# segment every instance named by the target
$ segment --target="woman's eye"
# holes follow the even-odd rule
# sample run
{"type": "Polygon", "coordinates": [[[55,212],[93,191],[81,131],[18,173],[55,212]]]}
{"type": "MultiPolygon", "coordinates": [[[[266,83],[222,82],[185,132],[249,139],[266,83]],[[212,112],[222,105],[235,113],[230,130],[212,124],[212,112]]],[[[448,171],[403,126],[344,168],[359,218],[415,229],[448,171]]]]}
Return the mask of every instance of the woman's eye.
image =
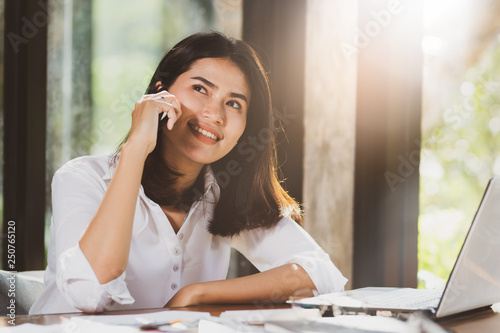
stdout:
{"type": "Polygon", "coordinates": [[[207,92],[205,88],[203,86],[199,85],[194,85],[193,88],[194,90],[199,92],[201,93],[205,93],[207,92]]]}
{"type": "Polygon", "coordinates": [[[225,104],[231,107],[239,110],[240,108],[241,110],[241,104],[235,101],[230,101],[225,104]]]}

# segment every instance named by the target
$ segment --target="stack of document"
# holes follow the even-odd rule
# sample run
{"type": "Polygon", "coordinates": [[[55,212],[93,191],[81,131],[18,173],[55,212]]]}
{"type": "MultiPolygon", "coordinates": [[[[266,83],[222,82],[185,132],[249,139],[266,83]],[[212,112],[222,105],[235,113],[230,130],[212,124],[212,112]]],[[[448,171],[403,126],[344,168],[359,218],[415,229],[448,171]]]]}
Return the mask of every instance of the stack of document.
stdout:
{"type": "Polygon", "coordinates": [[[269,310],[227,311],[221,314],[219,323],[218,323],[220,331],[214,330],[215,326],[211,323],[204,326],[201,321],[199,333],[220,332],[226,333],[247,332],[288,333],[302,332],[311,333],[331,332],[350,333],[398,332],[417,333],[421,330],[414,325],[393,318],[359,315],[361,316],[343,316],[326,318],[322,318],[318,309],[302,309],[295,306],[290,309],[269,310]],[[253,325],[253,330],[249,330],[248,326],[243,331],[241,327],[239,331],[224,322],[224,320],[233,320],[234,322],[247,325],[253,325]],[[225,327],[224,331],[221,327],[225,327]]]}
{"type": "Polygon", "coordinates": [[[199,321],[204,318],[211,318],[210,314],[206,312],[182,311],[176,311],[166,310],[162,311],[142,314],[122,315],[103,314],[99,315],[75,316],[60,324],[50,325],[43,325],[25,324],[8,327],[0,328],[0,333],[66,333],[70,332],[81,333],[124,333],[139,332],[145,330],[165,331],[198,332],[199,321]]]}
{"type": "Polygon", "coordinates": [[[5,328],[0,328],[0,333],[65,333],[70,332],[87,333],[128,333],[144,331],[165,332],[231,333],[249,332],[264,333],[292,333],[299,332],[310,333],[333,332],[349,333],[398,332],[414,333],[421,332],[422,325],[386,317],[359,315],[345,315],[336,317],[322,318],[318,309],[302,309],[295,306],[289,309],[234,311],[226,311],[218,317],[214,317],[205,312],[175,311],[170,310],[144,314],[128,315],[115,315],[79,316],[72,317],[63,323],[55,325],[40,325],[26,324],[5,328]]]}

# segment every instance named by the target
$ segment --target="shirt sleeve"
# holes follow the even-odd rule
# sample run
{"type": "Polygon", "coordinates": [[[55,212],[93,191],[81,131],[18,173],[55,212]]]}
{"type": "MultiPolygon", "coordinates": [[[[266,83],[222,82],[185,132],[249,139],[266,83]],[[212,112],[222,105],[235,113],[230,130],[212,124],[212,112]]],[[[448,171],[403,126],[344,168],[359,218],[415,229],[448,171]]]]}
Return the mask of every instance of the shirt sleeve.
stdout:
{"type": "Polygon", "coordinates": [[[116,279],[104,284],[100,284],[85,256],[78,245],[67,250],[60,256],[58,266],[56,281],[58,287],[66,297],[71,304],[82,311],[91,313],[104,311],[116,302],[120,304],[131,304],[135,301],[131,296],[127,288],[125,281],[125,272],[116,279]]]}
{"type": "Polygon", "coordinates": [[[117,278],[105,284],[100,284],[91,266],[84,255],[79,246],[79,239],[93,217],[103,197],[108,185],[103,179],[98,170],[83,162],[72,161],[57,172],[54,176],[52,184],[52,194],[53,212],[51,230],[52,237],[55,237],[55,246],[56,284],[68,302],[78,309],[85,312],[98,312],[106,310],[115,303],[124,304],[130,304],[134,301],[127,288],[125,281],[125,272],[117,278]]]}
{"type": "Polygon", "coordinates": [[[329,258],[329,256],[313,239],[306,231],[290,218],[284,218],[278,222],[276,226],[270,229],[256,229],[242,232],[239,236],[233,238],[232,242],[232,246],[241,253],[255,265],[260,272],[291,263],[299,264],[308,274],[312,280],[317,290],[321,294],[343,291],[345,285],[347,280],[329,258]]]}

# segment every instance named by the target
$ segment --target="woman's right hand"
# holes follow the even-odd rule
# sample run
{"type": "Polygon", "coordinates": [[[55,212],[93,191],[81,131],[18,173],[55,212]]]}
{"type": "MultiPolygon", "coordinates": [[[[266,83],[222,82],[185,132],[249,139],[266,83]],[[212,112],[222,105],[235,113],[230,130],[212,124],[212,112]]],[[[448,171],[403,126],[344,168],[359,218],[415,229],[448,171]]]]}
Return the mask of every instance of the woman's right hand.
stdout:
{"type": "Polygon", "coordinates": [[[180,104],[176,97],[165,90],[155,94],[149,94],[143,95],[139,101],[135,103],[135,108],[132,113],[132,124],[130,133],[127,144],[139,145],[145,149],[146,155],[152,152],[156,144],[158,130],[159,114],[164,112],[168,118],[167,127],[170,131],[175,123],[180,117],[182,113],[180,104]]]}
{"type": "Polygon", "coordinates": [[[181,106],[177,99],[166,91],[154,94],[144,95],[135,105],[132,115],[132,124],[130,133],[126,143],[123,148],[111,181],[94,216],[85,230],[79,242],[80,248],[90,264],[100,283],[104,284],[117,278],[124,272],[128,264],[135,211],[144,165],[144,160],[155,147],[158,131],[159,113],[167,112],[169,119],[166,126],[170,129],[181,115],[181,106]]]}

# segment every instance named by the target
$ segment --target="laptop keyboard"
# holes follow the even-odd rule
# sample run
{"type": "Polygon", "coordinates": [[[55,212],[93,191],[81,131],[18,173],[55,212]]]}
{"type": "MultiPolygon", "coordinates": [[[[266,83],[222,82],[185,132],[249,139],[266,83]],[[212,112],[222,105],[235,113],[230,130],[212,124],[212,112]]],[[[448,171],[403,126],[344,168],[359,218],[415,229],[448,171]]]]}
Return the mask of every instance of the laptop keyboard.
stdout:
{"type": "Polygon", "coordinates": [[[413,289],[411,288],[404,288],[400,289],[393,289],[382,292],[375,292],[366,290],[355,290],[346,292],[346,295],[354,298],[365,303],[370,306],[389,308],[421,309],[437,307],[443,291],[439,290],[413,289]]]}

